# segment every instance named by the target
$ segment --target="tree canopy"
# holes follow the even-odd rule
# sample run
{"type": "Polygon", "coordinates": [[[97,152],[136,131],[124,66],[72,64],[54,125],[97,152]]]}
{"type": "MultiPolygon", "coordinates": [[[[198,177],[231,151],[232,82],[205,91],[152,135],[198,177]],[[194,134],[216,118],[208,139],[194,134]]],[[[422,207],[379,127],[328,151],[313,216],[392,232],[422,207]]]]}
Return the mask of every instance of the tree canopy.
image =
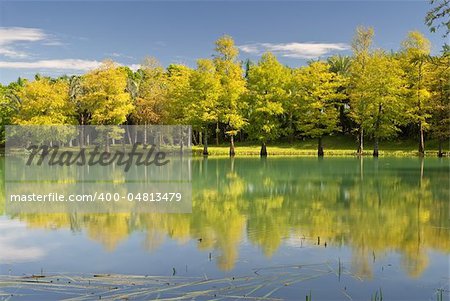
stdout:
{"type": "Polygon", "coordinates": [[[356,135],[358,142],[358,153],[363,155],[365,138],[374,143],[374,155],[378,154],[378,141],[399,136],[419,141],[419,154],[425,153],[425,139],[438,139],[441,143],[448,138],[449,53],[447,45],[439,55],[430,56],[430,42],[420,32],[412,31],[399,46],[399,50],[389,52],[372,47],[374,28],[357,27],[352,43],[353,54],[349,56],[334,55],[324,60],[309,61],[305,66],[291,67],[282,64],[273,53],[264,53],[258,62],[240,61],[238,48],[231,37],[226,35],[217,40],[212,58],[199,59],[194,69],[181,64],[172,64],[165,68],[154,57],[145,58],[139,69],[135,71],[107,59],[99,68],[80,75],[51,78],[38,75],[34,80],[18,80],[6,86],[0,86],[1,125],[0,138],[4,139],[4,124],[78,124],[82,125],[161,124],[189,124],[193,126],[192,142],[204,145],[204,155],[208,154],[208,138],[215,136],[217,142],[230,142],[230,155],[234,156],[234,141],[257,141],[262,144],[261,155],[267,155],[266,144],[274,140],[314,138],[318,139],[318,154],[323,155],[322,137],[329,135],[356,135]]]}

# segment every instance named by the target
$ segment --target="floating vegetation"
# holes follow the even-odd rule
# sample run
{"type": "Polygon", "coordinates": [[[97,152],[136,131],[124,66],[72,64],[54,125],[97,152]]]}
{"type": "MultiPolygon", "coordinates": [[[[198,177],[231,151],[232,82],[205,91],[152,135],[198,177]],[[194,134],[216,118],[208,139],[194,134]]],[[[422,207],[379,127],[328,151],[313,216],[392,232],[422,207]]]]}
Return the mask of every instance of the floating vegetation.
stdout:
{"type": "Polygon", "coordinates": [[[374,295],[372,295],[371,301],[382,301],[383,299],[382,289],[380,287],[380,289],[376,291],[374,295]]]}
{"type": "MultiPolygon", "coordinates": [[[[178,276],[174,267],[171,276],[130,275],[122,274],[73,274],[65,273],[45,274],[41,273],[22,276],[0,275],[0,301],[27,300],[59,300],[74,301],[97,300],[271,300],[298,299],[302,293],[306,301],[312,301],[313,280],[321,282],[326,276],[342,281],[341,277],[349,277],[353,280],[363,281],[344,267],[340,258],[336,261],[312,264],[286,265],[256,268],[252,269],[253,274],[245,276],[232,276],[220,278],[209,277],[205,274],[193,277],[189,276],[178,276]],[[294,290],[286,290],[295,285],[294,290]]],[[[337,296],[341,294],[339,299],[354,300],[347,289],[346,285],[336,291],[337,296]]],[[[381,287],[370,296],[370,301],[383,301],[383,292],[381,287]]],[[[438,288],[435,292],[437,301],[443,301],[446,290],[438,288]]],[[[314,298],[320,298],[320,294],[314,298]]]]}
{"type": "Polygon", "coordinates": [[[443,301],[443,291],[445,290],[441,289],[438,289],[436,295],[436,300],[439,301],[443,301]]]}
{"type": "MultiPolygon", "coordinates": [[[[187,277],[174,275],[170,276],[147,276],[112,274],[54,274],[19,276],[12,276],[8,275],[0,276],[0,300],[36,300],[53,299],[74,301],[93,300],[190,300],[222,300],[226,299],[245,300],[281,300],[277,293],[285,287],[326,276],[336,274],[336,270],[331,267],[333,263],[326,263],[285,266],[266,267],[254,269],[253,275],[249,276],[214,278],[209,278],[205,275],[201,277],[187,277]]],[[[306,294],[306,300],[311,300],[311,290],[306,294]]]]}

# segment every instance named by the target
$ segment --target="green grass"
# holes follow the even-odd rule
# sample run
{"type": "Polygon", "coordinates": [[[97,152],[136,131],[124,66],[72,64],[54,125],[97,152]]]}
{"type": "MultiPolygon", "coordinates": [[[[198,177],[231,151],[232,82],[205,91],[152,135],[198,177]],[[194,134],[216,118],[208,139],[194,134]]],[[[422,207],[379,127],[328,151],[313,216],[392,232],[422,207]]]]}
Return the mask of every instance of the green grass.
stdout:
{"type": "MultiPolygon", "coordinates": [[[[271,142],[267,143],[268,156],[317,156],[317,139],[308,139],[303,141],[295,141],[291,143],[285,142],[271,142]]],[[[323,138],[324,156],[356,156],[357,144],[354,138],[343,136],[332,136],[323,138]]],[[[397,140],[393,141],[381,141],[379,144],[379,156],[418,156],[418,142],[411,140],[397,140]]],[[[254,142],[252,143],[247,142],[241,143],[237,142],[235,145],[236,156],[258,156],[260,151],[260,145],[254,142]]],[[[218,146],[214,144],[210,144],[208,150],[210,156],[229,156],[229,144],[222,144],[218,146]]],[[[426,156],[437,156],[438,148],[438,141],[431,140],[426,142],[425,146],[426,150],[426,156]]],[[[364,155],[372,156],[373,142],[366,139],[365,144],[364,155]]],[[[202,155],[203,146],[193,146],[193,155],[202,155]]],[[[443,145],[446,156],[449,156],[449,143],[443,145]]]]}

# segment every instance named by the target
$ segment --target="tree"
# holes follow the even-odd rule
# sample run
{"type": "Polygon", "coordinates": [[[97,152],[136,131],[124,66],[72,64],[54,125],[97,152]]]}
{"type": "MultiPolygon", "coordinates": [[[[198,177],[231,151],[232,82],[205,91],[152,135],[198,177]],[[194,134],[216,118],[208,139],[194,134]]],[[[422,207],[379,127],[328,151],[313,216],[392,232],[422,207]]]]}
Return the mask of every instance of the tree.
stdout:
{"type": "Polygon", "coordinates": [[[98,125],[118,125],[124,122],[128,113],[130,113],[132,109],[131,99],[129,94],[126,90],[127,84],[127,75],[124,69],[120,69],[113,61],[104,61],[100,67],[86,74],[82,79],[82,86],[84,93],[82,97],[83,101],[88,104],[92,112],[92,123],[98,125]]]}
{"type": "Polygon", "coordinates": [[[156,59],[147,57],[141,65],[141,78],[136,98],[134,117],[139,124],[158,124],[162,122],[165,117],[167,98],[167,79],[164,70],[156,59]]]}
{"type": "Polygon", "coordinates": [[[428,129],[429,125],[427,121],[431,115],[430,114],[431,107],[429,102],[430,98],[430,94],[425,84],[428,75],[426,63],[427,63],[430,51],[430,42],[420,32],[414,31],[409,33],[407,39],[402,42],[402,51],[401,55],[403,64],[403,68],[407,77],[408,83],[408,97],[410,105],[407,114],[409,114],[412,122],[418,125],[419,133],[419,155],[423,156],[425,151],[424,140],[424,132],[428,129]]]}
{"type": "Polygon", "coordinates": [[[330,66],[330,71],[343,75],[348,75],[350,72],[350,68],[352,60],[350,56],[335,55],[328,58],[327,61],[330,66]]]}
{"type": "Polygon", "coordinates": [[[69,87],[66,81],[60,80],[53,81],[47,78],[39,78],[38,76],[37,80],[26,83],[23,88],[16,92],[20,103],[16,117],[14,117],[13,122],[20,125],[53,125],[74,124],[74,118],[75,112],[74,107],[69,101],[69,87]]]}
{"type": "Polygon", "coordinates": [[[132,117],[137,124],[144,125],[144,144],[147,144],[147,126],[150,124],[162,124],[167,118],[167,76],[164,70],[156,59],[150,57],[145,59],[144,60],[140,69],[131,81],[129,75],[128,84],[128,88],[134,101],[134,110],[132,114],[132,117]]]}
{"type": "Polygon", "coordinates": [[[267,156],[266,143],[281,136],[283,132],[280,119],[284,111],[283,105],[287,100],[289,93],[289,87],[291,78],[289,69],[278,62],[275,56],[270,53],[264,53],[257,65],[252,66],[249,71],[248,78],[248,93],[247,97],[249,104],[249,121],[247,129],[251,138],[261,141],[261,156],[267,156]]]}
{"type": "MultiPolygon", "coordinates": [[[[126,121],[126,117],[132,111],[133,107],[130,95],[127,91],[127,73],[125,69],[119,67],[112,61],[104,61],[100,67],[84,75],[82,79],[81,86],[83,90],[83,94],[80,101],[91,111],[91,123],[97,125],[119,125],[126,121]]],[[[105,150],[109,153],[109,143],[110,138],[116,138],[109,135],[120,134],[116,131],[112,131],[106,130],[104,139],[105,143],[105,150]]]]}
{"type": "Polygon", "coordinates": [[[374,139],[374,147],[373,156],[377,157],[379,152],[379,140],[389,138],[395,136],[400,130],[400,126],[406,123],[407,119],[403,114],[406,109],[405,96],[406,84],[404,78],[404,74],[398,59],[381,51],[377,51],[366,59],[365,67],[367,76],[360,80],[355,88],[356,91],[365,91],[365,101],[366,99],[364,120],[362,120],[361,125],[374,139]]]}
{"type": "Polygon", "coordinates": [[[338,109],[339,101],[346,97],[338,91],[341,86],[342,76],[330,71],[330,65],[324,62],[311,62],[307,67],[296,70],[294,77],[294,85],[293,97],[296,104],[296,114],[298,118],[297,129],[303,133],[303,135],[318,139],[318,156],[323,156],[322,137],[331,133],[339,129],[338,122],[339,111],[338,109]]]}
{"type": "Polygon", "coordinates": [[[207,131],[209,123],[217,121],[219,117],[219,111],[218,102],[221,95],[221,83],[220,78],[216,71],[214,63],[208,59],[199,59],[197,62],[197,69],[192,73],[190,83],[190,102],[188,106],[188,114],[191,124],[205,131],[204,136],[204,146],[203,155],[208,156],[208,133],[207,131]]]}
{"type": "Polygon", "coordinates": [[[438,28],[444,27],[444,32],[445,30],[444,37],[445,37],[449,34],[450,30],[450,0],[430,0],[430,4],[435,6],[426,14],[425,21],[426,25],[429,27],[431,32],[435,32],[438,28]]]}
{"type": "Polygon", "coordinates": [[[81,82],[82,82],[82,76],[74,75],[70,77],[64,77],[68,84],[69,88],[69,99],[70,103],[74,106],[75,110],[76,117],[79,125],[79,144],[80,148],[85,148],[85,125],[89,124],[91,117],[91,111],[89,105],[84,101],[82,97],[84,92],[81,82]]]}
{"type": "Polygon", "coordinates": [[[228,130],[226,132],[230,137],[230,156],[235,156],[234,137],[245,125],[246,121],[242,113],[245,108],[245,103],[240,100],[245,91],[245,80],[243,76],[243,71],[240,63],[238,60],[239,49],[235,46],[233,39],[229,36],[225,35],[217,40],[216,43],[214,62],[218,76],[219,76],[221,85],[221,92],[218,103],[220,111],[217,121],[216,135],[218,135],[218,124],[220,120],[226,124],[228,130]]]}
{"type": "Polygon", "coordinates": [[[174,124],[189,124],[189,117],[187,108],[191,101],[189,97],[190,89],[190,81],[193,71],[193,70],[186,66],[177,64],[171,64],[167,69],[167,92],[168,96],[167,101],[167,114],[168,122],[174,124]]]}
{"type": "Polygon", "coordinates": [[[0,145],[6,143],[5,130],[5,126],[13,123],[14,118],[17,114],[20,108],[21,104],[21,100],[19,97],[19,93],[23,88],[28,81],[19,77],[16,81],[11,83],[7,86],[0,85],[0,117],[1,121],[0,128],[0,145]]]}
{"type": "Polygon", "coordinates": [[[368,74],[366,68],[366,63],[371,54],[371,47],[374,34],[373,28],[357,27],[355,35],[352,42],[353,58],[353,62],[350,68],[349,99],[350,97],[350,116],[357,125],[358,127],[358,140],[359,144],[357,153],[361,155],[363,154],[364,144],[364,121],[366,118],[367,113],[368,99],[366,96],[366,91],[364,88],[364,82],[369,75],[368,74]]]}
{"type": "Polygon", "coordinates": [[[352,121],[349,115],[350,104],[350,100],[347,89],[350,79],[351,66],[352,58],[349,56],[335,55],[330,57],[327,61],[330,66],[330,71],[340,75],[340,79],[341,85],[337,90],[345,96],[340,100],[339,105],[339,122],[343,133],[350,133],[353,126],[354,126],[352,121]]]}
{"type": "Polygon", "coordinates": [[[443,54],[440,56],[435,56],[430,58],[429,62],[432,70],[430,75],[431,79],[428,83],[431,93],[431,101],[433,105],[433,115],[431,119],[431,131],[434,137],[438,138],[439,144],[438,156],[442,158],[443,154],[442,146],[443,142],[450,137],[450,80],[449,82],[450,74],[450,52],[448,48],[444,47],[443,54]]]}

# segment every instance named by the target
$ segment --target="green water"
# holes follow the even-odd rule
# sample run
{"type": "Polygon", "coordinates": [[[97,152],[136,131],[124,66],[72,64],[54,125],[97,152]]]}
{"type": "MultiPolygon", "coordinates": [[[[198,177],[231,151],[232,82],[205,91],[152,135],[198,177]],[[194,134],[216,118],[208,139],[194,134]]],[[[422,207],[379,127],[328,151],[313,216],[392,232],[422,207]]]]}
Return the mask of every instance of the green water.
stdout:
{"type": "Polygon", "coordinates": [[[269,268],[288,269],[294,265],[323,264],[335,265],[342,262],[343,276],[329,275],[299,282],[277,290],[272,297],[287,299],[304,299],[307,292],[312,291],[313,300],[346,300],[346,293],[354,300],[368,300],[378,289],[382,288],[384,300],[436,300],[436,291],[444,288],[444,296],[448,296],[450,242],[449,159],[389,158],[323,158],[260,158],[211,159],[194,159],[189,163],[192,180],[192,214],[101,213],[93,214],[60,213],[8,215],[5,211],[5,198],[0,200],[0,274],[36,273],[42,269],[54,272],[85,273],[113,273],[143,275],[171,275],[174,268],[184,275],[216,277],[254,275],[255,268],[269,268]]]}

